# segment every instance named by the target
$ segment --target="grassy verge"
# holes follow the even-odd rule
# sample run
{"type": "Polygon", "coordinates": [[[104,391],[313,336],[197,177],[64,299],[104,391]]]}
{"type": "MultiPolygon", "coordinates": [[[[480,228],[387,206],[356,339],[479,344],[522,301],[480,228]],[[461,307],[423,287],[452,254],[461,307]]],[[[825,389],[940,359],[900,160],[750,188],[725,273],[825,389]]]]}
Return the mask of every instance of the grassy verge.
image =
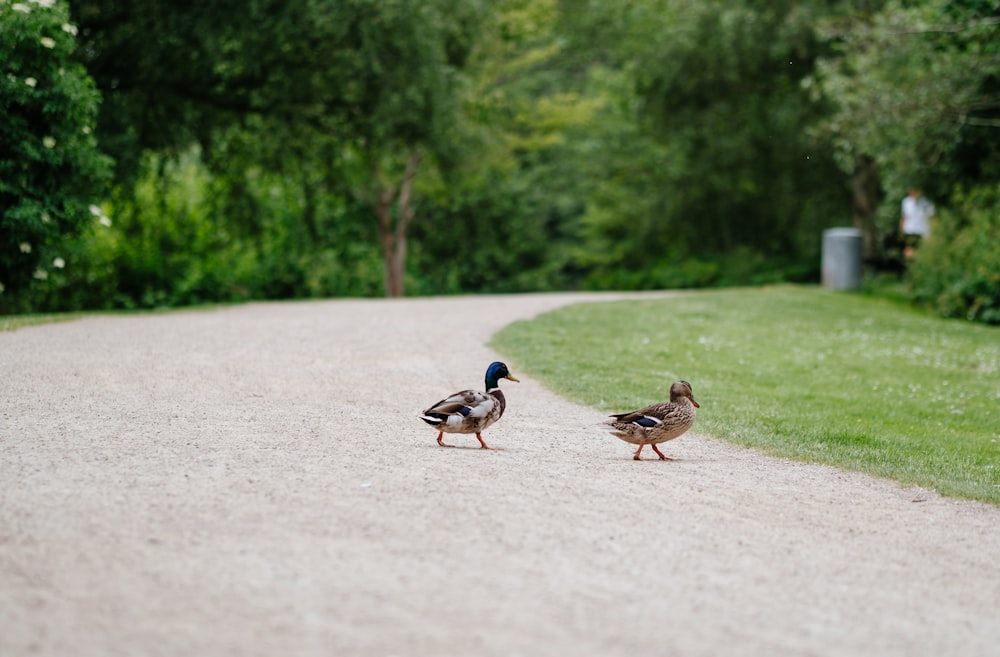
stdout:
{"type": "Polygon", "coordinates": [[[77,320],[88,317],[129,316],[144,315],[164,313],[209,311],[239,305],[245,302],[235,302],[233,303],[208,303],[177,307],[162,307],[158,308],[125,310],[126,309],[84,311],[56,313],[47,313],[12,315],[0,315],[0,332],[16,330],[30,326],[77,320]]]}
{"type": "Polygon", "coordinates": [[[29,326],[74,320],[87,316],[85,313],[55,313],[51,314],[36,314],[20,315],[0,316],[0,332],[12,331],[29,326]]]}
{"type": "Polygon", "coordinates": [[[672,380],[689,380],[701,405],[696,430],[784,457],[830,464],[936,489],[944,494],[1000,503],[1000,332],[996,328],[929,317],[886,300],[805,287],[780,286],[690,293],[667,299],[580,304],[510,325],[495,336],[492,345],[520,370],[531,374],[570,399],[606,410],[626,410],[664,399],[672,380]]]}

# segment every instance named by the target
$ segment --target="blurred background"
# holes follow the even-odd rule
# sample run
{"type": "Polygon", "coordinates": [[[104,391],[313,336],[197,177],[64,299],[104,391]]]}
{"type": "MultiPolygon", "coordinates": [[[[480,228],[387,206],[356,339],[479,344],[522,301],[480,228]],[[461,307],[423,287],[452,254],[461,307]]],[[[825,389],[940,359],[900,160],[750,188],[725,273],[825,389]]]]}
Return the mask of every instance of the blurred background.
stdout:
{"type": "Polygon", "coordinates": [[[947,316],[1000,324],[1000,1],[496,0],[0,0],[0,313],[147,308],[258,299],[704,287],[819,281],[821,233],[830,226],[852,226],[862,230],[867,289],[883,289],[947,316]],[[902,256],[899,205],[913,186],[934,204],[933,228],[910,259],[902,256]]]}

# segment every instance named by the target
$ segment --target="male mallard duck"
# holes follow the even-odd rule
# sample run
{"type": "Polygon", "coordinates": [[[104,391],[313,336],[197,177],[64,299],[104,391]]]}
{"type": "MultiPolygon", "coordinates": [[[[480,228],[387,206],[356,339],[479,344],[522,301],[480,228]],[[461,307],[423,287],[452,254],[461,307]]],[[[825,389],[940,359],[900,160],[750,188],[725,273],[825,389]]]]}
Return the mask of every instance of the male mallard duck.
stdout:
{"type": "Polygon", "coordinates": [[[642,460],[640,455],[644,445],[649,444],[662,460],[674,460],[662,454],[656,445],[673,439],[687,432],[694,423],[696,413],[695,409],[700,406],[693,396],[691,385],[685,381],[677,381],[670,387],[670,401],[649,406],[632,412],[613,415],[605,423],[613,428],[611,433],[622,440],[640,446],[633,456],[634,460],[642,460]]]}
{"type": "Polygon", "coordinates": [[[488,367],[485,377],[486,392],[471,390],[460,391],[436,403],[420,415],[421,419],[439,430],[437,441],[440,446],[451,447],[442,441],[443,433],[475,433],[483,449],[489,449],[480,433],[493,424],[503,415],[506,404],[505,397],[499,387],[499,379],[503,378],[517,382],[517,378],[510,374],[507,365],[501,362],[493,362],[488,367]]]}

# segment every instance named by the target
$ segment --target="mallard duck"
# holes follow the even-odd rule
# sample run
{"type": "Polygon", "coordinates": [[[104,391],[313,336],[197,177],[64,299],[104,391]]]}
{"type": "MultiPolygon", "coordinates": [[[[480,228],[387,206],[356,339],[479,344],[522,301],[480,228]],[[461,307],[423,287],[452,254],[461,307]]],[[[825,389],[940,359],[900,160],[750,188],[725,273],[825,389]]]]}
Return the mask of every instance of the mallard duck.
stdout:
{"type": "Polygon", "coordinates": [[[509,372],[507,365],[501,362],[493,362],[488,367],[485,377],[485,392],[473,390],[462,390],[436,403],[421,414],[419,418],[439,430],[437,441],[442,447],[452,447],[442,442],[443,432],[452,433],[475,434],[483,449],[491,449],[482,438],[481,433],[498,420],[504,413],[506,402],[504,395],[499,387],[499,379],[504,378],[516,382],[520,381],[509,372]]]}
{"type": "Polygon", "coordinates": [[[611,433],[622,440],[639,446],[633,457],[636,460],[641,460],[641,453],[644,446],[649,443],[661,460],[673,460],[662,453],[656,445],[673,439],[687,432],[695,422],[696,410],[700,406],[693,396],[691,385],[685,381],[677,381],[670,387],[670,401],[652,405],[632,412],[612,415],[605,423],[613,428],[611,433]]]}

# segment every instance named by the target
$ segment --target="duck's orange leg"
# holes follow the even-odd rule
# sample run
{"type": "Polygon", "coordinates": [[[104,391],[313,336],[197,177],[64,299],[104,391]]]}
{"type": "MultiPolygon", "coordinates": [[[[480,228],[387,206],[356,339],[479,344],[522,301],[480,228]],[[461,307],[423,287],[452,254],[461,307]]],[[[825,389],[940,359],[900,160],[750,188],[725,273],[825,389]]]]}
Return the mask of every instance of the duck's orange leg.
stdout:
{"type": "Polygon", "coordinates": [[[634,460],[642,460],[641,455],[642,450],[646,443],[644,439],[641,439],[638,448],[633,457],[634,460]]]}
{"type": "Polygon", "coordinates": [[[443,447],[451,447],[453,446],[444,443],[442,439],[443,435],[443,432],[439,432],[437,439],[438,444],[443,447]]]}
{"type": "Polygon", "coordinates": [[[663,460],[668,461],[672,461],[676,459],[674,459],[666,456],[655,446],[657,445],[653,444],[651,446],[654,451],[658,454],[660,459],[663,460]]]}
{"type": "Polygon", "coordinates": [[[481,444],[481,448],[484,449],[493,449],[486,444],[482,437],[480,433],[477,432],[476,435],[477,438],[481,444]]]}

